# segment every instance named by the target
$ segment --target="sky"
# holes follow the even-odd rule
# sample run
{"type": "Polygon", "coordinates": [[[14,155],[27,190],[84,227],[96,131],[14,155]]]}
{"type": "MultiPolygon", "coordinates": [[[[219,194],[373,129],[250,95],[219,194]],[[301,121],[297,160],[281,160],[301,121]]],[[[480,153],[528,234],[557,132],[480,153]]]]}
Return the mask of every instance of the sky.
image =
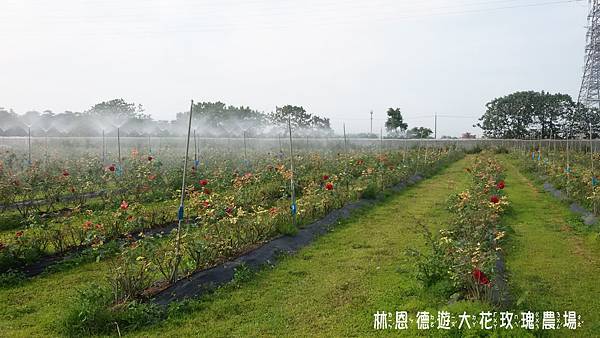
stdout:
{"type": "Polygon", "coordinates": [[[237,106],[248,106],[267,113],[285,104],[302,105],[309,112],[330,118],[333,128],[339,133],[344,123],[348,132],[369,132],[372,109],[374,133],[383,127],[388,107],[400,107],[410,128],[417,126],[434,127],[434,114],[438,114],[438,136],[457,136],[466,131],[480,135],[482,131],[472,126],[485,111],[485,103],[515,91],[532,90],[567,93],[577,99],[582,74],[588,6],[588,1],[546,0],[218,0],[211,1],[173,0],[1,0],[0,5],[0,106],[21,113],[31,110],[84,111],[99,102],[119,98],[142,105],[153,118],[163,120],[174,119],[176,113],[187,110],[191,99],[198,101],[220,101],[237,106]]]}

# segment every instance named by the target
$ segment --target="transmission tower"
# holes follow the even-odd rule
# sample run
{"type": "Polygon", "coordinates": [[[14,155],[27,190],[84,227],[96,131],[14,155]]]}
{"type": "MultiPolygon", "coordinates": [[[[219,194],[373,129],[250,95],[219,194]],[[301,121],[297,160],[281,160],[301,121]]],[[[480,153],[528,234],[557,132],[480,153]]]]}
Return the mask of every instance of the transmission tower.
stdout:
{"type": "Polygon", "coordinates": [[[584,71],[578,101],[588,107],[593,108],[600,108],[600,0],[589,0],[590,8],[588,18],[588,29],[586,37],[586,52],[584,66],[584,71]]]}

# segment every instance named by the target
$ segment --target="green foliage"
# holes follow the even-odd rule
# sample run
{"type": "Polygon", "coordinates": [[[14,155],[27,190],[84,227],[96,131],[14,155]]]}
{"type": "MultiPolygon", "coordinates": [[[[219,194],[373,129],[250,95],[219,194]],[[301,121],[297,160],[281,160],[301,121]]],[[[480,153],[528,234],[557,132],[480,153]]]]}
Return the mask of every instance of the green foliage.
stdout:
{"type": "Polygon", "coordinates": [[[420,252],[414,249],[407,249],[407,255],[413,258],[416,268],[416,279],[423,283],[424,287],[430,287],[442,281],[450,282],[448,271],[450,267],[447,263],[445,256],[444,248],[440,244],[438,239],[434,237],[429,228],[419,223],[416,228],[417,232],[421,234],[425,240],[427,248],[430,252],[420,252]]]}
{"type": "Polygon", "coordinates": [[[430,138],[433,133],[431,129],[423,127],[414,127],[407,132],[407,137],[409,138],[424,139],[430,138]]]}
{"type": "Polygon", "coordinates": [[[141,105],[137,105],[134,103],[129,103],[124,100],[120,98],[121,99],[115,99],[98,103],[91,107],[86,113],[90,115],[94,115],[106,117],[115,117],[126,120],[127,119],[149,119],[149,115],[143,115],[144,110],[141,105]]]}
{"type": "Polygon", "coordinates": [[[589,109],[580,104],[575,103],[569,95],[557,93],[553,94],[543,92],[526,91],[528,92],[517,92],[503,97],[497,98],[486,104],[486,111],[476,126],[482,128],[486,137],[511,139],[528,138],[570,138],[580,134],[589,136],[589,124],[591,123],[596,132],[594,137],[598,137],[597,132],[600,126],[600,114],[594,109],[589,109]]]}
{"type": "Polygon", "coordinates": [[[361,197],[366,199],[370,199],[372,200],[377,198],[380,192],[380,186],[374,182],[370,182],[367,186],[362,192],[361,197]]]}
{"type": "Polygon", "coordinates": [[[97,284],[91,284],[79,290],[76,296],[65,311],[66,315],[62,323],[61,330],[63,334],[74,337],[109,334],[116,335],[126,330],[132,330],[141,328],[152,324],[164,316],[164,311],[156,305],[134,301],[111,307],[111,299],[108,292],[97,284]]]}
{"type": "Polygon", "coordinates": [[[112,298],[114,302],[128,301],[136,299],[140,297],[143,291],[147,289],[153,282],[152,273],[152,263],[149,257],[138,256],[139,250],[135,250],[125,251],[117,258],[115,262],[111,262],[111,267],[109,273],[108,280],[111,288],[112,298]]]}
{"type": "Polygon", "coordinates": [[[330,124],[330,120],[327,118],[322,118],[318,116],[307,113],[305,109],[301,106],[286,105],[281,107],[276,107],[276,111],[269,115],[270,122],[276,125],[280,125],[286,130],[288,123],[289,118],[293,129],[318,130],[329,132],[331,131],[330,124]]]}
{"type": "Polygon", "coordinates": [[[254,274],[254,273],[246,264],[242,263],[242,264],[235,268],[233,282],[234,284],[239,285],[246,282],[250,280],[254,274]]]}
{"type": "Polygon", "coordinates": [[[408,126],[403,120],[402,113],[400,108],[389,108],[387,111],[388,118],[385,124],[387,131],[396,136],[400,133],[404,132],[408,126]]]}
{"type": "Polygon", "coordinates": [[[62,330],[64,334],[74,337],[83,336],[87,336],[100,333],[114,332],[113,316],[108,306],[111,300],[108,292],[95,283],[78,290],[76,295],[65,312],[65,317],[62,324],[62,330]]]}
{"type": "Polygon", "coordinates": [[[285,235],[292,236],[298,233],[298,228],[293,225],[291,221],[287,221],[289,222],[281,222],[277,224],[277,230],[280,234],[285,235]]]}
{"type": "Polygon", "coordinates": [[[15,271],[7,271],[9,272],[1,273],[0,276],[0,287],[4,288],[17,286],[18,285],[26,279],[26,277],[23,272],[15,271]]]}

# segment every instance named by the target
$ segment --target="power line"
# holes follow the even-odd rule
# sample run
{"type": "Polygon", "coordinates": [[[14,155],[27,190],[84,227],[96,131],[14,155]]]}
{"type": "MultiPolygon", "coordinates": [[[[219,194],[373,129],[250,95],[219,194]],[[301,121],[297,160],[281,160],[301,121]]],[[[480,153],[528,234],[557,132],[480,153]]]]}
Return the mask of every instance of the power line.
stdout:
{"type": "MultiPolygon", "coordinates": [[[[375,18],[375,20],[381,23],[386,22],[395,22],[401,20],[415,19],[442,16],[455,15],[461,15],[473,13],[480,13],[511,9],[545,6],[560,4],[580,2],[585,0],[555,0],[551,1],[504,6],[469,9],[461,9],[465,6],[438,6],[435,8],[454,8],[459,9],[454,11],[428,12],[422,14],[410,15],[387,16],[382,18],[375,18]]],[[[228,30],[228,28],[247,27],[248,25],[241,24],[233,22],[225,22],[227,23],[212,24],[190,27],[173,28],[160,30],[147,30],[143,28],[138,30],[133,30],[125,33],[152,35],[157,34],[182,33],[193,33],[228,30]]],[[[367,16],[362,13],[357,16],[352,16],[348,15],[339,19],[339,12],[334,12],[334,17],[321,16],[320,18],[316,16],[312,16],[313,19],[322,20],[313,23],[316,25],[322,26],[346,24],[366,19],[373,19],[373,16],[367,16]]],[[[262,28],[269,29],[290,27],[289,23],[294,23],[293,20],[286,20],[285,24],[254,25],[253,28],[262,28]]],[[[505,3],[512,2],[515,0],[490,0],[481,3],[505,3]]],[[[88,23],[87,18],[86,21],[71,21],[65,23],[88,23]]],[[[262,14],[257,16],[268,19],[271,16],[262,14]]],[[[124,30],[120,30],[114,34],[122,35],[124,30]]],[[[479,4],[472,3],[465,5],[474,6],[479,4]]],[[[194,19],[194,17],[185,17],[188,19],[194,19]]],[[[267,22],[271,20],[264,20],[261,22],[267,22]]],[[[101,33],[98,30],[93,33],[101,33]]],[[[125,24],[132,24],[129,21],[125,24]]],[[[138,17],[140,13],[135,13],[138,17]]],[[[112,17],[108,16],[103,19],[112,17]]],[[[298,15],[295,19],[299,19],[298,15]]],[[[204,20],[196,20],[202,22],[204,20]]],[[[312,17],[308,16],[309,20],[312,17]]]]}

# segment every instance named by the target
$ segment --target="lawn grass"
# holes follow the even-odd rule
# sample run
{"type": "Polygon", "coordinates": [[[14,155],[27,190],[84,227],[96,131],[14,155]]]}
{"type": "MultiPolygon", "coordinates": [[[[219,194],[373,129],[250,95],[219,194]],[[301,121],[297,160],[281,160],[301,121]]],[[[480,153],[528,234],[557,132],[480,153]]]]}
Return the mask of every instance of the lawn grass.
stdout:
{"type": "MultiPolygon", "coordinates": [[[[405,241],[405,248],[410,244],[410,239],[416,239],[410,227],[414,223],[412,218],[405,220],[392,239],[386,239],[388,229],[377,230],[377,222],[384,218],[394,218],[387,226],[394,226],[399,218],[394,217],[399,205],[411,206],[411,217],[429,218],[434,215],[441,220],[446,216],[441,212],[448,192],[455,188],[456,176],[464,180],[462,169],[465,165],[465,159],[452,165],[441,174],[393,197],[386,205],[392,205],[373,214],[369,211],[354,219],[358,223],[368,222],[369,227],[356,229],[356,234],[362,241],[342,237],[342,247],[330,246],[328,236],[321,239],[311,251],[318,253],[318,257],[326,257],[330,255],[343,266],[352,266],[353,272],[349,277],[358,281],[363,274],[382,273],[371,261],[381,256],[385,263],[396,265],[392,269],[399,269],[399,262],[392,262],[390,254],[399,259],[404,259],[403,249],[391,245],[405,234],[412,234],[405,241]],[[429,191],[429,202],[425,204],[415,202],[424,191],[429,191]],[[371,243],[369,237],[374,232],[382,236],[377,243],[371,243]],[[435,190],[429,186],[434,181],[435,190]],[[433,202],[441,207],[432,207],[433,202]],[[374,215],[376,220],[369,220],[374,215]],[[334,256],[341,253],[340,257],[334,256]]],[[[3,337],[57,336],[64,315],[63,310],[69,306],[78,289],[92,281],[103,285],[108,267],[107,262],[85,264],[65,271],[39,276],[11,288],[0,289],[0,299],[3,305],[0,309],[0,332],[3,337]]],[[[319,274],[328,270],[331,266],[319,266],[319,270],[309,273],[305,271],[315,263],[310,253],[304,252],[296,258],[306,266],[296,269],[284,271],[282,282],[307,283],[294,291],[301,299],[309,292],[311,288],[315,289],[315,295],[328,295],[332,289],[342,288],[337,293],[344,299],[343,293],[351,295],[350,284],[345,286],[336,282],[329,288],[319,289],[319,274]]],[[[300,303],[283,303],[280,319],[286,312],[299,310],[300,303]]],[[[279,298],[278,294],[266,285],[264,290],[256,290],[279,298]]],[[[264,321],[278,327],[277,316],[264,321]]],[[[360,284],[363,293],[369,293],[370,285],[360,284]]],[[[365,318],[370,323],[372,313],[365,318]]],[[[339,238],[337,231],[330,235],[339,238]]],[[[390,287],[391,281],[384,278],[390,287]]],[[[267,312],[260,317],[268,317],[267,312]]],[[[286,266],[287,258],[282,264],[286,266]]],[[[336,303],[344,301],[340,298],[336,303]]],[[[403,289],[399,292],[407,292],[403,289]]],[[[260,274],[269,273],[265,271],[260,274]]]]}
{"type": "Polygon", "coordinates": [[[41,275],[11,288],[4,288],[0,289],[0,337],[46,337],[57,336],[65,310],[69,305],[76,293],[77,289],[93,281],[103,284],[108,266],[106,262],[84,264],[71,270],[45,275],[41,275]]]}
{"type": "MultiPolygon", "coordinates": [[[[232,284],[187,305],[186,309],[173,313],[168,320],[132,334],[145,337],[198,336],[224,337],[239,336],[358,336],[378,335],[383,332],[373,330],[373,316],[376,311],[408,311],[414,317],[417,311],[428,310],[435,314],[437,310],[445,308],[455,312],[464,310],[476,312],[486,306],[480,303],[462,302],[447,307],[447,298],[430,289],[426,291],[414,277],[414,267],[404,252],[407,248],[423,248],[423,240],[414,229],[416,222],[421,221],[432,229],[439,229],[448,218],[446,202],[448,196],[466,186],[469,178],[463,171],[471,157],[468,157],[451,165],[439,174],[394,196],[384,203],[357,215],[294,256],[285,258],[274,267],[260,271],[248,281],[237,285],[232,284]]],[[[384,333],[397,335],[398,331],[390,330],[384,333]]],[[[425,331],[421,335],[437,333],[435,329],[429,332],[425,331]]],[[[405,333],[413,335],[418,333],[414,329],[405,333]]]]}
{"type": "MultiPolygon", "coordinates": [[[[414,322],[409,331],[377,331],[373,329],[373,314],[378,311],[408,311],[412,318],[420,311],[429,311],[434,314],[441,310],[474,313],[491,309],[489,305],[477,302],[463,301],[450,305],[444,290],[435,288],[424,289],[415,278],[415,267],[405,252],[408,248],[424,249],[424,241],[415,230],[415,224],[421,222],[434,231],[446,226],[449,214],[446,208],[448,195],[463,189],[471,178],[463,171],[473,156],[468,156],[430,178],[391,197],[382,204],[360,212],[293,256],[283,258],[276,266],[263,269],[246,281],[230,284],[198,300],[178,305],[178,309],[171,311],[168,319],[139,331],[126,333],[133,336],[152,337],[213,336],[217,337],[260,336],[375,336],[383,335],[424,336],[462,336],[509,335],[521,337],[530,334],[519,330],[511,331],[482,332],[474,329],[461,332],[440,330],[418,331],[414,322]]],[[[564,205],[545,193],[521,173],[507,156],[501,156],[506,168],[506,190],[512,208],[503,218],[503,223],[512,229],[506,247],[506,262],[509,273],[509,285],[514,303],[510,310],[553,311],[574,310],[582,315],[583,326],[575,332],[560,330],[556,336],[600,337],[600,285],[594,277],[600,275],[600,246],[596,230],[586,229],[564,205]]],[[[0,337],[56,336],[66,308],[79,287],[93,281],[102,282],[109,264],[101,262],[89,264],[65,271],[37,277],[16,287],[0,290],[0,337]]],[[[544,336],[548,332],[533,332],[538,336],[544,336]]]]}
{"type": "Polygon", "coordinates": [[[568,208],[565,204],[558,201],[517,170],[514,161],[505,156],[503,162],[507,170],[506,177],[506,191],[510,198],[512,211],[505,216],[505,222],[515,231],[510,237],[506,261],[510,274],[509,284],[515,301],[515,306],[524,310],[539,311],[576,311],[581,315],[584,322],[581,328],[574,332],[561,330],[557,336],[573,336],[596,337],[600,336],[600,284],[597,279],[600,274],[600,242],[598,238],[598,226],[594,229],[586,228],[568,208]]]}

